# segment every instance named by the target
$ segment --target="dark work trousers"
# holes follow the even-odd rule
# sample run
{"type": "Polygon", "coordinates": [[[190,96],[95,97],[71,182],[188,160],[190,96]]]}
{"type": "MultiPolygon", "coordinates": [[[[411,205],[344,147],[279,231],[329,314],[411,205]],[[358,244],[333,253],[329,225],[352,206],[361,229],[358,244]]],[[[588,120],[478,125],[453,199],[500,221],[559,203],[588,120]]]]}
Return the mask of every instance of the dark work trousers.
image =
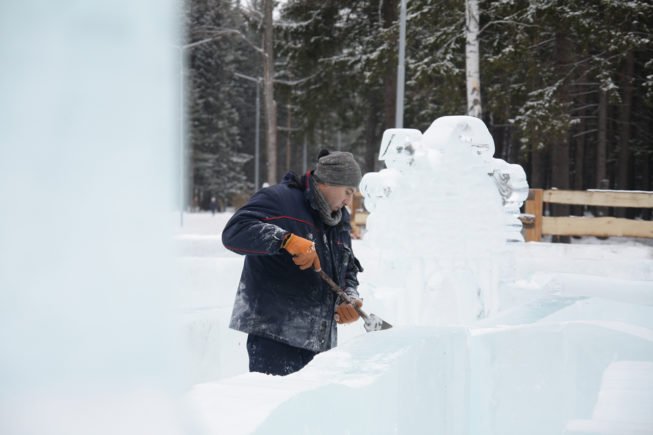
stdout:
{"type": "Polygon", "coordinates": [[[259,372],[268,374],[284,376],[297,371],[301,369],[311,361],[317,352],[295,347],[267,338],[251,334],[248,334],[247,349],[249,357],[249,368],[250,372],[259,372]]]}

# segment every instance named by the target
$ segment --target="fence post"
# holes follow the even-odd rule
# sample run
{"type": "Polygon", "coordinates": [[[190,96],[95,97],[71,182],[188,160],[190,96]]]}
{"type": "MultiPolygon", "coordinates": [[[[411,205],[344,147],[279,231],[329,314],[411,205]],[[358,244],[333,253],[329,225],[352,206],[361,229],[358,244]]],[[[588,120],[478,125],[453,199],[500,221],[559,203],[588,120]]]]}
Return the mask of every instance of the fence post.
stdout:
{"type": "Polygon", "coordinates": [[[351,207],[350,218],[352,229],[353,236],[358,239],[361,238],[362,233],[361,228],[359,221],[356,216],[359,212],[363,212],[363,195],[359,192],[355,192],[351,207]]]}
{"type": "Polygon", "coordinates": [[[534,216],[534,220],[533,225],[525,230],[525,241],[540,241],[542,237],[543,192],[543,189],[530,189],[528,198],[525,204],[525,213],[534,216]]]}

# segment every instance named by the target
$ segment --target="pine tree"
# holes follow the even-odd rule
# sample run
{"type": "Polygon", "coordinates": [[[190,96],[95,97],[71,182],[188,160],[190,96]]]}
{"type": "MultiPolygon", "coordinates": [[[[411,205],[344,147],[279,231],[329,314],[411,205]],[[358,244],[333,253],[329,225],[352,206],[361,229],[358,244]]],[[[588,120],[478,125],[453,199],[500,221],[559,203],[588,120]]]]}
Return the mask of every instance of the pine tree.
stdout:
{"type": "MultiPolygon", "coordinates": [[[[530,161],[530,180],[532,186],[566,188],[572,184],[567,174],[574,174],[574,188],[597,187],[602,178],[614,179],[615,169],[607,164],[615,159],[615,145],[619,140],[614,113],[623,95],[637,95],[633,91],[637,86],[637,69],[633,64],[633,74],[625,65],[631,53],[651,50],[650,27],[651,6],[644,2],[594,2],[572,1],[530,2],[525,0],[509,2],[487,1],[481,11],[484,16],[483,44],[487,51],[482,58],[481,72],[491,83],[485,88],[490,124],[501,125],[507,133],[499,136],[508,137],[507,144],[520,146],[522,162],[530,161]]],[[[632,126],[621,110],[622,131],[633,131],[623,126],[632,126]]]]}
{"type": "MultiPolygon", "coordinates": [[[[653,5],[643,0],[586,2],[581,0],[525,1],[480,0],[480,74],[482,81],[483,118],[495,138],[497,156],[526,166],[531,186],[584,189],[596,187],[603,178],[609,179],[609,187],[650,189],[651,181],[653,94],[652,29],[653,5]]],[[[389,74],[395,70],[397,42],[396,1],[365,0],[361,2],[290,0],[282,11],[280,50],[285,60],[283,74],[301,84],[293,88],[292,98],[304,128],[315,142],[324,142],[341,130],[348,138],[348,147],[366,155],[366,170],[373,170],[379,135],[389,126],[388,115],[392,101],[389,74]]],[[[423,130],[438,116],[466,114],[465,63],[465,0],[411,0],[408,4],[405,125],[423,130]]]]}
{"type": "Polygon", "coordinates": [[[242,152],[240,116],[235,106],[243,97],[241,87],[236,85],[234,74],[239,64],[243,63],[243,57],[239,52],[233,38],[215,31],[221,29],[235,29],[239,27],[238,18],[238,10],[228,1],[216,0],[190,0],[187,6],[187,15],[189,22],[189,44],[188,49],[189,79],[187,83],[189,104],[188,111],[189,138],[192,152],[191,165],[193,176],[193,194],[205,207],[211,196],[215,196],[220,204],[227,205],[232,195],[251,189],[245,177],[243,164],[252,157],[242,152]],[[206,41],[200,44],[193,45],[193,41],[206,41]]]}
{"type": "Polygon", "coordinates": [[[344,131],[349,140],[346,148],[365,156],[365,166],[372,171],[375,165],[375,154],[383,129],[392,127],[394,122],[394,100],[390,101],[390,94],[394,95],[394,76],[396,69],[396,44],[397,38],[396,11],[397,1],[391,2],[389,6],[380,1],[369,1],[351,2],[342,0],[329,2],[311,2],[294,0],[287,3],[282,11],[280,52],[286,59],[286,70],[302,83],[294,89],[294,101],[303,117],[304,127],[310,141],[321,146],[335,148],[336,131],[344,131]]]}

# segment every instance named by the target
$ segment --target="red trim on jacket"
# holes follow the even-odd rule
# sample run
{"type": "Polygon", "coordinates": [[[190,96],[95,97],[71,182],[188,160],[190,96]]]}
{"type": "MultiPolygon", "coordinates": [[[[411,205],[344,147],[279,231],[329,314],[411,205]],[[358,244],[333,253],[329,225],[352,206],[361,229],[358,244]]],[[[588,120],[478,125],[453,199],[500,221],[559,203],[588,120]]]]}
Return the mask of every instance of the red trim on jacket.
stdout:
{"type": "Polygon", "coordinates": [[[297,218],[291,216],[287,216],[283,215],[285,216],[275,216],[262,219],[264,221],[268,221],[282,219],[287,219],[296,221],[304,223],[309,225],[315,228],[314,224],[308,221],[297,218]]]}
{"type": "Polygon", "coordinates": [[[241,252],[255,254],[270,254],[269,252],[263,251],[252,250],[239,248],[225,245],[226,248],[231,250],[241,252]]]}

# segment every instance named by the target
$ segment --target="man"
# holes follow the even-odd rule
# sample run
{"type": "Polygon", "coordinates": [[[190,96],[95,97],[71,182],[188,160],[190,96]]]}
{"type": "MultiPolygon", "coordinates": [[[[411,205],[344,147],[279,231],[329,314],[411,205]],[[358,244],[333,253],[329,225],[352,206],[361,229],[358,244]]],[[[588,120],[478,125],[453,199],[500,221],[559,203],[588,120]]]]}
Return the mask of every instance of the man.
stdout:
{"type": "Polygon", "coordinates": [[[342,303],[317,272],[322,269],[353,298],[356,305],[363,306],[357,291],[357,273],[363,269],[352,253],[350,231],[349,214],[345,207],[352,203],[354,193],[361,179],[361,170],[351,153],[322,150],[316,168],[300,178],[289,172],[280,184],[259,190],[228,222],[222,234],[224,247],[246,256],[233,310],[230,327],[248,334],[247,346],[250,371],[278,375],[286,375],[300,370],[318,353],[334,347],[337,342],[336,322],[343,324],[356,321],[359,317],[353,305],[342,303]]]}

